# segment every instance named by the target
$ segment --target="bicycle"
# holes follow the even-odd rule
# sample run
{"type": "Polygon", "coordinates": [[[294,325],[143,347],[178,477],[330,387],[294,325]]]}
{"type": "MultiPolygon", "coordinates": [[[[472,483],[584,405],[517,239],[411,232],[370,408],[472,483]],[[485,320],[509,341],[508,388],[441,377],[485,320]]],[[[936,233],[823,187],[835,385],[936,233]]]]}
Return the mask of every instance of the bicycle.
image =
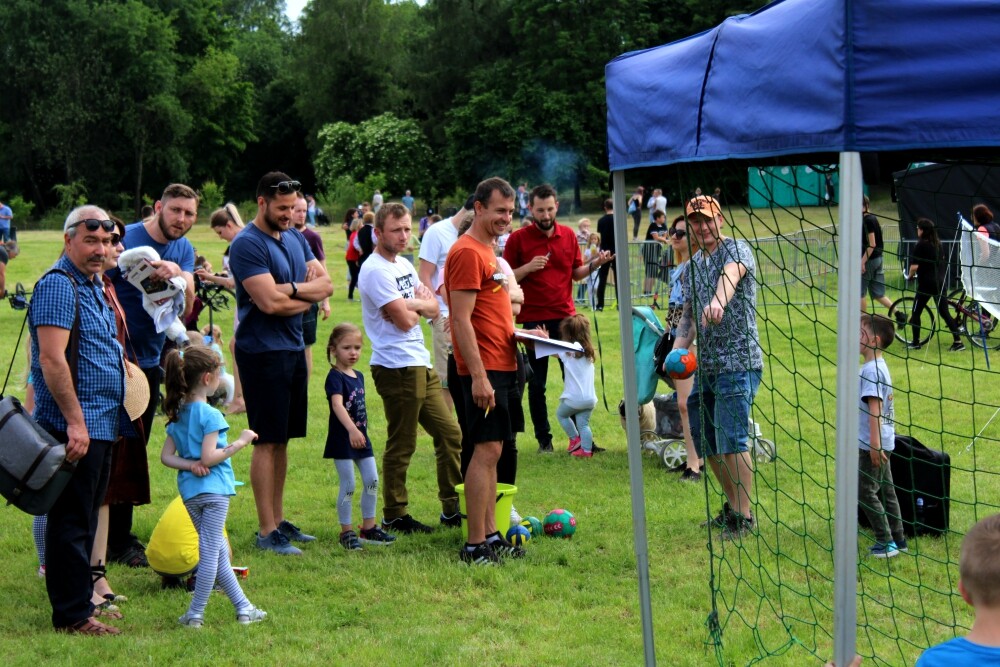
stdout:
{"type": "MultiPolygon", "coordinates": [[[[1000,349],[1000,335],[997,318],[987,311],[977,302],[969,297],[963,288],[955,288],[945,298],[945,303],[971,344],[984,349],[1000,349]]],[[[915,304],[915,296],[904,296],[893,302],[889,309],[889,317],[898,323],[894,337],[902,343],[912,343],[908,335],[908,326],[899,326],[897,314],[901,314],[909,326],[915,304]]],[[[922,333],[922,338],[917,341],[920,345],[926,344],[935,333],[936,325],[936,311],[928,304],[921,313],[918,325],[922,333]]]]}

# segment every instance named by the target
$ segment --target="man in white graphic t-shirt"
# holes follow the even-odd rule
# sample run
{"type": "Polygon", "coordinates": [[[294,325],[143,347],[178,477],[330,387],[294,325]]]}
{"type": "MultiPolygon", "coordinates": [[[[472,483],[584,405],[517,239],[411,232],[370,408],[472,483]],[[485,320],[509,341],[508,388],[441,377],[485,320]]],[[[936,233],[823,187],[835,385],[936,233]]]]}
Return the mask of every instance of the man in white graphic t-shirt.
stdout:
{"type": "Polygon", "coordinates": [[[437,318],[440,309],[433,293],[421,283],[411,263],[399,254],[406,249],[412,231],[409,211],[400,203],[385,203],[376,215],[377,244],[373,253],[362,267],[359,276],[364,327],[372,346],[371,375],[383,403],[387,422],[387,433],[382,475],[384,506],[383,528],[400,533],[431,532],[432,528],[416,520],[408,513],[407,470],[416,446],[418,424],[433,437],[441,508],[440,522],[447,526],[461,526],[456,485],[462,482],[460,471],[461,434],[457,422],[443,401],[440,381],[433,369],[420,326],[420,318],[437,318]]]}

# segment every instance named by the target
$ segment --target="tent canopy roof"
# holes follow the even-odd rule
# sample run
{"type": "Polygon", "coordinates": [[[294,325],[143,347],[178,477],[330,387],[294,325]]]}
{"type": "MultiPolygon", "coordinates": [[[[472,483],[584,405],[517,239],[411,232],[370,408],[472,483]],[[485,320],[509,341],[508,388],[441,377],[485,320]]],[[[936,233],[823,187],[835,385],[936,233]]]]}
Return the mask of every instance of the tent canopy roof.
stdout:
{"type": "Polygon", "coordinates": [[[1000,25],[994,0],[780,0],[752,14],[730,18],[714,29],[671,44],[618,57],[606,66],[609,158],[611,170],[702,160],[747,159],[806,153],[853,151],[866,152],[1000,146],[1000,25]]]}

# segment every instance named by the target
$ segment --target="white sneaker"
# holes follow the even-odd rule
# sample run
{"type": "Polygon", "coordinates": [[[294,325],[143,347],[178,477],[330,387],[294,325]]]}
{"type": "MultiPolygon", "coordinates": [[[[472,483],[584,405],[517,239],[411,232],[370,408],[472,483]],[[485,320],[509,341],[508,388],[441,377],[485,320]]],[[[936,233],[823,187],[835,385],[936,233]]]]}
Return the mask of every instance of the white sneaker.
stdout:
{"type": "Polygon", "coordinates": [[[512,506],[510,514],[510,522],[511,526],[521,524],[522,518],[518,513],[514,507],[512,506]]]}

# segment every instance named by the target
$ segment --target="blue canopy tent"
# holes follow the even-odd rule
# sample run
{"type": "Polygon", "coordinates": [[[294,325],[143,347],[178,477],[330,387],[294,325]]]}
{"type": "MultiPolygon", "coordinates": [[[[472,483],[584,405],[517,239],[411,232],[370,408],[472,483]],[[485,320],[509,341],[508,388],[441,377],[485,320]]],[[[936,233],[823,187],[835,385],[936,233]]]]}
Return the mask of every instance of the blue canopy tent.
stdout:
{"type": "MultiPolygon", "coordinates": [[[[856,365],[859,336],[856,316],[860,309],[861,152],[912,151],[938,155],[1000,146],[1000,25],[994,0],[779,0],[752,14],[728,19],[713,29],[667,45],[620,56],[606,66],[609,165],[613,173],[617,247],[627,247],[624,170],[698,161],[763,160],[780,156],[840,153],[840,229],[838,253],[841,258],[837,396],[842,405],[857,405],[856,365]]],[[[835,649],[837,664],[847,664],[855,651],[856,530],[849,520],[856,508],[857,410],[838,410],[836,532],[838,551],[835,561],[836,592],[835,649]]],[[[630,446],[630,476],[646,662],[654,664],[640,452],[630,446]]],[[[638,441],[635,399],[635,367],[631,344],[622,345],[629,442],[638,441]]],[[[627,258],[620,258],[617,268],[620,298],[630,303],[627,258]]],[[[622,341],[632,341],[632,323],[623,307],[620,318],[622,341]]]]}

